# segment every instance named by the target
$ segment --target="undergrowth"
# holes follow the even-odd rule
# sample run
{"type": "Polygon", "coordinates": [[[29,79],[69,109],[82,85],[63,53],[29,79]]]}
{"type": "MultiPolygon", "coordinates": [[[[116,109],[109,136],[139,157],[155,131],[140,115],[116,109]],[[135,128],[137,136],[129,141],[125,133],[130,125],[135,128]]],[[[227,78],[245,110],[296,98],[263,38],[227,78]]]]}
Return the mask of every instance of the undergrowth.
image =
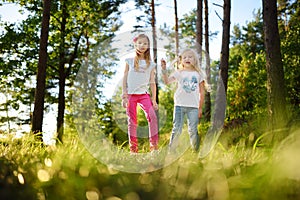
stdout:
{"type": "MultiPolygon", "coordinates": [[[[287,137],[276,146],[271,148],[263,142],[264,133],[245,125],[223,131],[213,151],[203,159],[199,159],[198,154],[189,149],[181,156],[169,165],[151,172],[139,173],[131,173],[120,171],[102,163],[88,152],[76,133],[66,131],[64,143],[53,146],[43,146],[30,133],[19,139],[8,137],[0,140],[0,199],[37,199],[41,200],[48,199],[54,200],[61,199],[86,199],[90,200],[105,199],[113,200],[122,199],[126,200],[155,199],[235,199],[240,200],[249,199],[300,199],[300,161],[299,157],[300,151],[300,129],[294,129],[288,133],[287,137]]],[[[107,156],[111,154],[107,153],[100,156],[107,156]]],[[[201,137],[205,136],[202,131],[201,137]]]]}

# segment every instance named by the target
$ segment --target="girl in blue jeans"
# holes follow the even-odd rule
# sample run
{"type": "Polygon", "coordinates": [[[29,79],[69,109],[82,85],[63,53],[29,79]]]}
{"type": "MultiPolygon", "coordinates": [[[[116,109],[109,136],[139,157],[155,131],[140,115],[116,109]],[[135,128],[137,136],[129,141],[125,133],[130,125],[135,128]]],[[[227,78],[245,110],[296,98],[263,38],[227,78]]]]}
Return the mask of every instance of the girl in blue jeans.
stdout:
{"type": "Polygon", "coordinates": [[[165,84],[169,84],[177,81],[177,87],[176,91],[174,95],[174,104],[173,125],[172,132],[169,144],[169,149],[172,150],[176,147],[177,140],[182,132],[182,129],[184,121],[184,116],[187,115],[188,129],[191,146],[194,151],[198,151],[200,142],[197,128],[198,126],[199,120],[202,116],[202,107],[204,103],[205,87],[205,83],[204,76],[200,69],[199,60],[197,54],[194,50],[190,49],[185,49],[179,57],[179,68],[173,73],[169,76],[167,76],[166,61],[162,59],[161,61],[162,73],[162,78],[165,84]]]}

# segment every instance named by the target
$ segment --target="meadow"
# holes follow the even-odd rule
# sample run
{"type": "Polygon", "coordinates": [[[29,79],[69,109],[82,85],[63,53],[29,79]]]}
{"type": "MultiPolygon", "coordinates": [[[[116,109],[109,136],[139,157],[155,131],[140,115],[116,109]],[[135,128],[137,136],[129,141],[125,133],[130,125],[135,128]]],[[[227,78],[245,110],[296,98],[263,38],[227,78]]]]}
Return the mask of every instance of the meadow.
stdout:
{"type": "MultiPolygon", "coordinates": [[[[0,200],[10,199],[67,200],[96,200],[100,199],[113,200],[148,200],[182,199],[186,200],[193,199],[208,199],[219,200],[228,199],[232,200],[273,199],[283,200],[288,199],[300,199],[300,130],[294,126],[284,131],[288,135],[281,141],[271,147],[265,139],[269,133],[261,132],[247,124],[227,129],[223,131],[213,151],[205,158],[199,159],[198,154],[188,149],[178,159],[163,167],[149,172],[139,173],[132,173],[117,170],[101,162],[89,153],[81,141],[76,132],[66,131],[64,143],[53,146],[46,146],[36,140],[30,133],[21,138],[15,139],[11,136],[0,139],[0,200]]],[[[102,158],[111,154],[103,152],[102,158]]]]}

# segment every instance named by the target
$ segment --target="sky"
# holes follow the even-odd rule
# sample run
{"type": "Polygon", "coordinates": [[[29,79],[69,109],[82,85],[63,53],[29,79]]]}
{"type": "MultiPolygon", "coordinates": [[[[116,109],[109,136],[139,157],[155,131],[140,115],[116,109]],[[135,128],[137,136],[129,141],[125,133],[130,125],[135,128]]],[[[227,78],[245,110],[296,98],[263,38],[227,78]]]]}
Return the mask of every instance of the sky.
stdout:
{"type": "MultiPolygon", "coordinates": [[[[217,16],[216,11],[222,18],[223,12],[222,8],[212,4],[223,5],[223,0],[208,0],[209,4],[209,32],[218,32],[218,35],[214,38],[210,40],[210,55],[211,59],[218,60],[220,55],[221,46],[222,28],[222,24],[221,19],[217,16]]],[[[252,21],[254,18],[254,10],[256,13],[258,9],[262,7],[262,0],[232,0],[231,5],[231,27],[230,31],[232,32],[232,26],[239,24],[241,28],[248,22],[252,21]]],[[[173,17],[174,9],[174,0],[156,0],[155,3],[160,5],[156,7],[156,13],[157,27],[158,27],[166,22],[167,26],[174,27],[174,15],[173,17]]],[[[121,7],[121,20],[123,21],[123,25],[119,32],[121,34],[133,30],[132,26],[135,25],[135,16],[137,11],[131,9],[134,8],[134,4],[132,0],[126,4],[121,7]]],[[[13,4],[5,4],[2,6],[0,6],[0,16],[2,21],[16,22],[20,22],[26,18],[26,13],[23,15],[18,12],[18,7],[13,4]]],[[[177,0],[177,7],[178,17],[181,18],[185,14],[187,14],[197,7],[197,0],[177,0]]],[[[46,120],[44,120],[45,126],[44,130],[50,132],[54,132],[56,126],[52,123],[56,121],[56,117],[52,115],[48,115],[46,120]]]]}

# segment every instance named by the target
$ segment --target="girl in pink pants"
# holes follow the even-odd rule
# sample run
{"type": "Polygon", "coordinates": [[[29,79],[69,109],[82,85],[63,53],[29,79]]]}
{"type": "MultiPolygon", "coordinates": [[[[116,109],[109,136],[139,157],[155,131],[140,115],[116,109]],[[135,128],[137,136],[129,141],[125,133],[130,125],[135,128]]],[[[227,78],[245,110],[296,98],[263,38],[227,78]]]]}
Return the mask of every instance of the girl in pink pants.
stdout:
{"type": "Polygon", "coordinates": [[[158,128],[157,119],[155,111],[158,107],[156,100],[155,68],[155,63],[152,62],[150,56],[150,50],[149,46],[150,42],[148,37],[144,34],[139,34],[134,40],[134,45],[136,52],[135,58],[127,58],[125,61],[126,63],[123,80],[123,87],[122,102],[123,106],[126,110],[128,117],[128,135],[130,150],[131,153],[138,153],[137,122],[137,105],[141,106],[142,109],[145,113],[148,123],[149,127],[149,131],[150,151],[157,150],[158,148],[158,128]],[[150,85],[151,95],[148,90],[150,85]]]}

